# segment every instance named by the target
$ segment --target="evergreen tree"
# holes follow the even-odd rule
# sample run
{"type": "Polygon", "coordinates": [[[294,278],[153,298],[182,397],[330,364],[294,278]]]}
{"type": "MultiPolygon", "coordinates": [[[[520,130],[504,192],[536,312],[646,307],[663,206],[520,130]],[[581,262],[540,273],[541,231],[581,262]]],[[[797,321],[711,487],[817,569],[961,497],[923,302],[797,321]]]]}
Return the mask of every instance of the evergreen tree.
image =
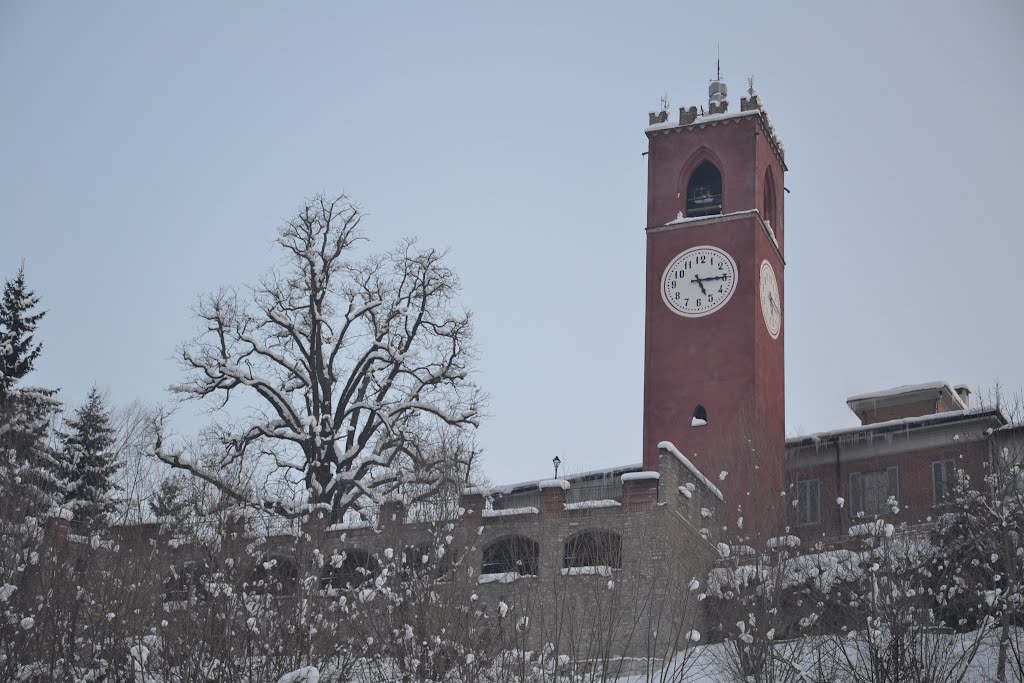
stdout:
{"type": "Polygon", "coordinates": [[[32,368],[41,351],[41,344],[34,344],[33,334],[45,311],[31,312],[38,304],[40,299],[26,286],[23,266],[14,280],[6,282],[0,306],[0,405],[6,402],[7,397],[16,382],[25,376],[32,368]]]}
{"type": "Polygon", "coordinates": [[[165,479],[160,485],[153,498],[149,502],[149,506],[153,514],[162,522],[177,524],[186,516],[189,503],[186,489],[188,482],[183,475],[176,474],[165,479]]]}
{"type": "Polygon", "coordinates": [[[73,416],[67,422],[68,431],[60,434],[64,447],[62,466],[67,487],[65,502],[73,511],[75,521],[103,522],[114,506],[109,494],[115,488],[113,477],[119,466],[111,450],[115,434],[104,398],[97,388],[92,387],[84,404],[76,409],[73,416]]]}
{"type": "Polygon", "coordinates": [[[23,267],[16,277],[6,283],[0,305],[0,501],[3,514],[14,517],[47,512],[61,502],[63,493],[58,474],[59,466],[53,450],[47,445],[50,423],[60,407],[54,390],[32,387],[21,387],[17,384],[31,371],[41,351],[41,344],[34,343],[33,334],[45,311],[33,312],[39,302],[38,297],[26,287],[23,267]]]}

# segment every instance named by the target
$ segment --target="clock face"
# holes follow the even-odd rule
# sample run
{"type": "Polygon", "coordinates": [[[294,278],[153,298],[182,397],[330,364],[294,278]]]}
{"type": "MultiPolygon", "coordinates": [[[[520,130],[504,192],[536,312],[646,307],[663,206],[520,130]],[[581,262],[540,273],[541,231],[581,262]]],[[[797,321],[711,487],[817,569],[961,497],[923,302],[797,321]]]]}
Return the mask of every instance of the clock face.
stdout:
{"type": "Polygon", "coordinates": [[[735,290],[738,272],[735,261],[726,252],[711,246],[698,246],[687,250],[675,257],[664,272],[661,289],[663,299],[672,311],[684,317],[702,317],[717,311],[727,303],[735,290]]]}
{"type": "Polygon", "coordinates": [[[763,260],[760,269],[760,282],[759,286],[761,307],[765,324],[772,338],[778,338],[782,322],[781,298],[779,293],[777,281],[772,267],[768,261],[763,260]]]}

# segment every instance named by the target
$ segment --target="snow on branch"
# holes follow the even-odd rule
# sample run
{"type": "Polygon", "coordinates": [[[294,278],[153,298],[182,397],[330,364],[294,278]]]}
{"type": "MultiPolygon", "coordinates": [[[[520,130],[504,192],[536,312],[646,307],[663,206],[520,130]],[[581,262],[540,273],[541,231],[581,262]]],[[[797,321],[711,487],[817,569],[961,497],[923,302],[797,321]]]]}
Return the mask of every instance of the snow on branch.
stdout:
{"type": "MultiPolygon", "coordinates": [[[[171,389],[186,399],[213,401],[216,410],[228,416],[232,428],[213,427],[230,458],[270,471],[300,473],[310,506],[329,509],[332,523],[342,519],[345,512],[398,493],[410,500],[423,498],[439,488],[464,482],[476,451],[466,431],[478,427],[482,395],[472,379],[474,355],[472,317],[453,304],[460,287],[456,274],[444,265],[444,253],[404,241],[390,252],[358,260],[353,246],[363,239],[359,231],[363,213],[344,195],[333,198],[318,196],[306,201],[297,214],[280,228],[276,243],[285,252],[285,262],[247,290],[222,290],[203,299],[195,313],[202,325],[200,336],[182,347],[180,357],[188,378],[171,389]]],[[[205,479],[233,497],[244,495],[210,471],[200,471],[182,455],[166,453],[160,458],[205,479]]],[[[267,500],[253,502],[261,507],[291,514],[287,505],[267,500]]]]}

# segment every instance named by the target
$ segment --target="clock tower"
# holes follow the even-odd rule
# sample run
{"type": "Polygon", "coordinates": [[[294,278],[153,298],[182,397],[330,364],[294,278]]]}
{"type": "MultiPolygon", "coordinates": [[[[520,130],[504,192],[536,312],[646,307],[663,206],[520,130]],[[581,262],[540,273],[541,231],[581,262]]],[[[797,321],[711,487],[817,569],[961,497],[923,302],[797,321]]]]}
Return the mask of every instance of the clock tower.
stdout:
{"type": "Polygon", "coordinates": [[[658,470],[659,442],[669,441],[723,490],[724,523],[733,528],[743,516],[743,530],[781,527],[785,428],[784,359],[784,248],[783,175],[786,170],[783,147],[751,86],[737,111],[730,111],[725,84],[718,79],[710,84],[708,114],[694,107],[680,108],[678,121],[670,121],[667,109],[649,116],[648,181],[643,452],[644,470],[658,470]]]}

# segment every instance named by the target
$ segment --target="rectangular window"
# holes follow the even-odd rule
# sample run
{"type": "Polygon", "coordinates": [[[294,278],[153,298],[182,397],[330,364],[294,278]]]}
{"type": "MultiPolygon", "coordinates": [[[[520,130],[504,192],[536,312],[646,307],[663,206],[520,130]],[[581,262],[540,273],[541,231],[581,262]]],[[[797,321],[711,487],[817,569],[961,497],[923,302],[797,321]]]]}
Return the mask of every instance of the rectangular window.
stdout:
{"type": "Polygon", "coordinates": [[[937,507],[952,502],[951,498],[956,475],[956,461],[951,459],[949,460],[937,461],[932,463],[933,496],[933,505],[937,507]]]}
{"type": "Polygon", "coordinates": [[[859,472],[850,474],[850,495],[851,513],[855,515],[862,512],[864,517],[884,516],[889,512],[888,501],[890,497],[899,498],[899,486],[898,467],[893,466],[886,469],[868,472],[859,472]]]}
{"type": "Polygon", "coordinates": [[[805,480],[796,482],[797,506],[797,525],[814,525],[820,523],[820,480],[805,480]]]}

